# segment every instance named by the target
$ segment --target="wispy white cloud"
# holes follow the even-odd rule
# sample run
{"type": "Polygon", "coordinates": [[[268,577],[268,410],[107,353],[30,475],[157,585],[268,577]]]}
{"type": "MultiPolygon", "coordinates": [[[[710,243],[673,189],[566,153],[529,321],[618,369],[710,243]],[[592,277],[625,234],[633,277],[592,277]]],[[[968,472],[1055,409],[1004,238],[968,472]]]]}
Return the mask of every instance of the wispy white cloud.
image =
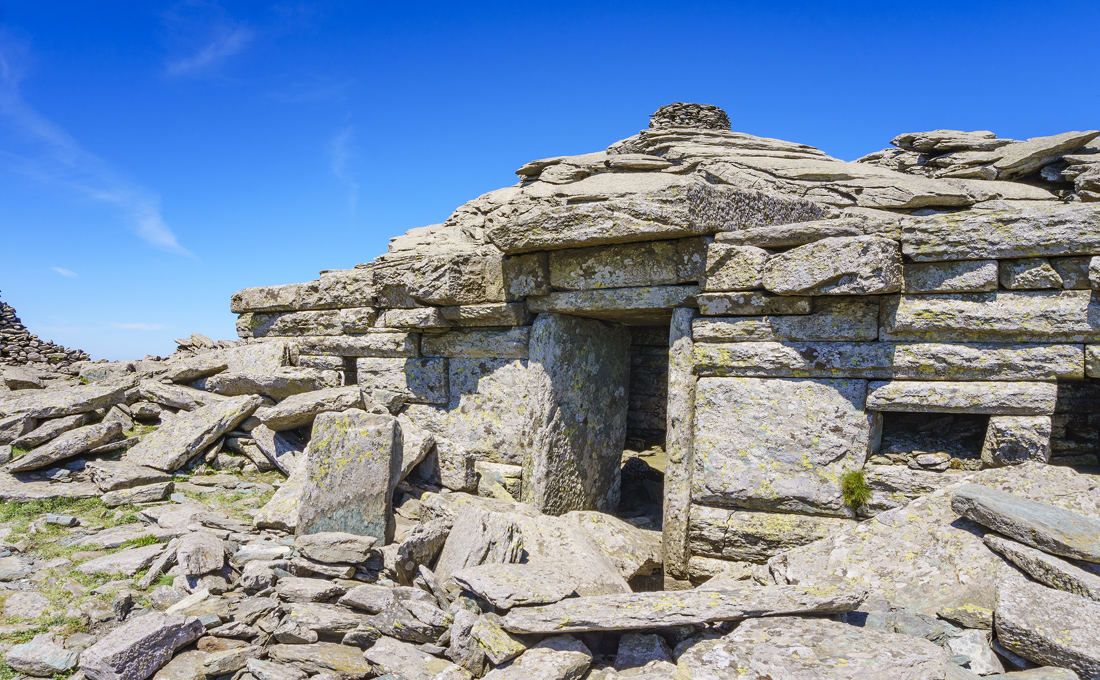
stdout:
{"type": "Polygon", "coordinates": [[[0,155],[10,169],[47,183],[65,187],[87,198],[116,207],[128,217],[131,230],[153,247],[172,253],[191,256],[190,251],[180,245],[176,236],[160,215],[160,198],[156,193],[126,179],[108,163],[83,147],[67,132],[42,115],[23,99],[19,87],[23,76],[22,59],[27,52],[27,44],[0,27],[0,118],[24,147],[20,153],[2,149],[0,155]]]}
{"type": "Polygon", "coordinates": [[[197,75],[215,67],[227,58],[240,53],[254,37],[254,31],[244,26],[233,26],[224,24],[216,27],[216,34],[213,39],[191,56],[167,63],[167,73],[172,76],[197,75]]]}
{"type": "Polygon", "coordinates": [[[351,173],[349,165],[353,157],[352,146],[355,130],[354,125],[347,125],[332,139],[329,145],[330,168],[336,178],[348,186],[348,198],[350,209],[354,213],[357,205],[360,186],[351,173]]]}
{"type": "Polygon", "coordinates": [[[135,330],[150,331],[161,330],[165,328],[164,324],[137,322],[109,322],[107,325],[113,328],[128,330],[135,330]]]}
{"type": "Polygon", "coordinates": [[[77,273],[67,269],[61,267],[51,266],[50,269],[61,275],[65,277],[76,277],[79,275],[77,273]]]}

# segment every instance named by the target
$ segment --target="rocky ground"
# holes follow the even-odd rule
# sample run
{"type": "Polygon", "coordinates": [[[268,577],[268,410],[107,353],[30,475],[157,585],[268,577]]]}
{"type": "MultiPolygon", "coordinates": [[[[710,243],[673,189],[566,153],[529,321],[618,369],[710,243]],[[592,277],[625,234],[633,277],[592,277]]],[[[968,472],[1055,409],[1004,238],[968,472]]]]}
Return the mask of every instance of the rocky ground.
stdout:
{"type": "MultiPolygon", "coordinates": [[[[360,476],[351,488],[318,482],[319,471],[306,465],[311,447],[340,452],[334,432],[352,422],[367,431],[387,422],[386,396],[336,384],[325,371],[284,366],[278,343],[215,343],[195,335],[167,360],[75,364],[64,373],[33,367],[4,368],[0,410],[0,499],[1,678],[34,677],[283,680],[349,678],[436,679],[788,678],[969,679],[980,676],[1043,680],[1100,677],[1100,482],[1070,469],[1033,464],[989,470],[761,564],[719,563],[713,578],[690,589],[662,590],[660,534],[650,528],[657,509],[626,493],[631,521],[593,511],[546,516],[510,497],[508,478],[482,467],[475,495],[446,487],[470,487],[407,429],[398,473],[376,490],[360,476]],[[356,497],[357,517],[323,512],[356,497]],[[357,522],[366,528],[355,532],[325,530],[357,522]]],[[[652,451],[625,457],[624,484],[645,480],[652,451]]]]}

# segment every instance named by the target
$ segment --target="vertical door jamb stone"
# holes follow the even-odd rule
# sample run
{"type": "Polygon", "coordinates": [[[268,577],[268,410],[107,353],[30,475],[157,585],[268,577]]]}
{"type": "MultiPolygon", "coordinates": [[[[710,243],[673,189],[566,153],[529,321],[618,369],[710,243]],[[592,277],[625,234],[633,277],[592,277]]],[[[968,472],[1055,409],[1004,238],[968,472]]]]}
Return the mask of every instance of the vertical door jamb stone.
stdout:
{"type": "Polygon", "coordinates": [[[694,446],[694,418],[696,385],[697,379],[693,372],[693,353],[692,322],[698,311],[690,308],[675,308],[670,326],[666,444],[667,466],[664,482],[663,525],[663,560],[666,575],[679,579],[687,579],[689,554],[688,531],[694,446]]]}

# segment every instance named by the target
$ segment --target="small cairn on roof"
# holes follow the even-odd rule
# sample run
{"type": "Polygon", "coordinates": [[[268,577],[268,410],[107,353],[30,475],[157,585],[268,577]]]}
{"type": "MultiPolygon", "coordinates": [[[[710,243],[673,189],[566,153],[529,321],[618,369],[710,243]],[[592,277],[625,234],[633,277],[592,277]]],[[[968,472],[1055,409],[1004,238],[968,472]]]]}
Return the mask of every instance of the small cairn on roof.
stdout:
{"type": "Polygon", "coordinates": [[[732,126],[725,111],[713,105],[677,102],[659,108],[651,117],[649,128],[653,129],[673,127],[684,127],[730,131],[732,126]]]}

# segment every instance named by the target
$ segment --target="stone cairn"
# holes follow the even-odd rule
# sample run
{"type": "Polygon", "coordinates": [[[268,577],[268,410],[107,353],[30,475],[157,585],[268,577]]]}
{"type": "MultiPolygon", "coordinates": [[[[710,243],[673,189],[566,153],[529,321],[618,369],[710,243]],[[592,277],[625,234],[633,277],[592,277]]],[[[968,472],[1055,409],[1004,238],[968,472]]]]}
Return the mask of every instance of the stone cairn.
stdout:
{"type": "Polygon", "coordinates": [[[16,365],[34,363],[45,363],[60,367],[66,367],[76,362],[89,360],[89,355],[81,350],[72,350],[50,342],[40,340],[37,335],[31,334],[21,322],[14,308],[0,300],[0,365],[16,365]]]}
{"type": "Polygon", "coordinates": [[[806,145],[736,133],[717,107],[679,103],[658,110],[648,129],[592,154],[534,160],[518,169],[519,182],[461,205],[443,224],[409,230],[375,260],[302,283],[244,289],[231,296],[240,341],[191,336],[168,358],[0,369],[0,500],[16,519],[0,524],[0,673],[109,679],[341,680],[380,677],[402,680],[596,680],[722,677],[851,680],[1100,680],[1100,516],[1096,476],[1100,441],[1100,234],[1097,130],[1010,141],[986,132],[934,131],[899,135],[891,149],[847,163],[806,145]]]}

